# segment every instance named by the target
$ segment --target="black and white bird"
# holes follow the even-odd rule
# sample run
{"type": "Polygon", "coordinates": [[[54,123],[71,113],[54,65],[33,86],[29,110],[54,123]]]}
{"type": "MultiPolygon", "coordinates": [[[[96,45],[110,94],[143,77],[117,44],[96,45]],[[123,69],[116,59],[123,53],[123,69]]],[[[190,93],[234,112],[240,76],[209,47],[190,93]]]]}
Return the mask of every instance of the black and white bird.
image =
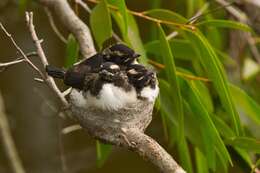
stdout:
{"type": "Polygon", "coordinates": [[[49,75],[55,78],[59,78],[63,80],[64,84],[73,88],[70,95],[71,101],[76,105],[83,108],[94,107],[106,110],[118,110],[130,104],[138,101],[138,99],[146,100],[152,102],[155,100],[159,92],[158,84],[155,73],[137,62],[137,58],[141,55],[136,54],[132,49],[122,44],[116,44],[109,47],[89,58],[77,64],[66,70],[51,66],[47,66],[46,70],[49,75]]]}

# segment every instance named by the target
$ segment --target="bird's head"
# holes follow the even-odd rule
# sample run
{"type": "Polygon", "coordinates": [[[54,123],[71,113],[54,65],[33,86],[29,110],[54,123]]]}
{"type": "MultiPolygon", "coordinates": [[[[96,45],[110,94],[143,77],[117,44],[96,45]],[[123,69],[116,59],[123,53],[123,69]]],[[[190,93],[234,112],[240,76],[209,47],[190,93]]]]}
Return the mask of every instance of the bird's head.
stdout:
{"type": "Polygon", "coordinates": [[[106,48],[103,52],[104,59],[106,59],[106,61],[110,61],[115,63],[119,65],[127,65],[131,64],[137,60],[137,59],[140,55],[136,53],[135,52],[134,50],[123,44],[115,44],[110,47],[106,48]]]}
{"type": "Polygon", "coordinates": [[[100,69],[99,74],[102,80],[103,79],[105,81],[109,82],[113,82],[113,79],[114,81],[116,75],[120,72],[120,68],[117,64],[110,62],[106,62],[102,64],[100,69]]]}

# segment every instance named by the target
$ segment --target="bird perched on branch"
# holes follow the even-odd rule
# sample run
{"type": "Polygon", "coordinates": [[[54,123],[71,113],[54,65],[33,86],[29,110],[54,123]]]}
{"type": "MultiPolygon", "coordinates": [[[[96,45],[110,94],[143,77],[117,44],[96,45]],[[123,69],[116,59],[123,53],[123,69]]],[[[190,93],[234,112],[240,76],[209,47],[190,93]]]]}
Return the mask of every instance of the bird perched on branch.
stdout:
{"type": "Polygon", "coordinates": [[[130,48],[123,44],[116,44],[109,47],[89,58],[77,64],[66,70],[51,66],[46,66],[46,72],[51,76],[55,78],[59,78],[63,80],[64,84],[73,88],[71,95],[71,100],[78,106],[87,108],[91,106],[107,110],[117,110],[137,101],[140,99],[152,102],[155,100],[159,92],[157,79],[155,73],[137,62],[137,59],[140,55],[136,53],[130,48]]]}

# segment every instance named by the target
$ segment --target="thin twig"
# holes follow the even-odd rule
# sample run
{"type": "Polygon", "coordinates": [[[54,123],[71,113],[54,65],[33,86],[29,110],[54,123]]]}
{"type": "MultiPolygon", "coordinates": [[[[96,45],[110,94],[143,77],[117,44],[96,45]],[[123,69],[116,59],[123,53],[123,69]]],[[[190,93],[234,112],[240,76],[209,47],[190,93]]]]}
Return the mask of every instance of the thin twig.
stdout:
{"type": "Polygon", "coordinates": [[[12,137],[11,132],[6,114],[4,108],[4,103],[0,92],[0,136],[2,136],[3,146],[5,147],[5,151],[7,155],[11,165],[14,173],[25,173],[21,160],[18,155],[17,148],[16,150],[15,144],[12,137]]]}
{"type": "Polygon", "coordinates": [[[66,39],[61,33],[56,26],[52,15],[50,11],[46,6],[44,9],[46,13],[49,20],[49,22],[51,26],[51,28],[52,28],[54,32],[63,43],[67,43],[67,40],[66,39]]]}
{"type": "MultiPolygon", "coordinates": [[[[175,26],[180,28],[183,27],[193,30],[197,29],[196,28],[195,26],[190,24],[186,24],[178,23],[166,20],[163,20],[156,18],[146,15],[148,13],[144,12],[139,12],[127,9],[128,12],[133,15],[138,17],[143,18],[150,21],[161,24],[166,24],[175,26]]],[[[118,10],[118,8],[117,7],[112,5],[108,5],[109,8],[113,10],[118,10]]],[[[99,1],[95,0],[84,0],[92,3],[99,3],[99,1]]]]}
{"type": "Polygon", "coordinates": [[[27,60],[23,59],[18,59],[20,60],[16,60],[4,63],[0,63],[0,68],[5,68],[13,65],[18,64],[27,60]]]}
{"type": "MultiPolygon", "coordinates": [[[[26,19],[27,25],[31,34],[31,36],[33,40],[36,47],[37,51],[38,54],[42,64],[44,67],[45,68],[48,64],[48,62],[44,52],[41,46],[41,41],[39,40],[35,30],[35,28],[33,24],[33,13],[31,12],[26,12],[26,19]]],[[[55,83],[53,78],[51,77],[45,72],[43,76],[42,77],[46,83],[58,97],[62,103],[64,107],[68,107],[69,105],[67,101],[60,91],[55,83]]]]}
{"type": "Polygon", "coordinates": [[[22,50],[17,44],[10,33],[8,33],[4,26],[3,26],[1,22],[0,25],[1,28],[4,32],[9,38],[17,50],[29,65],[31,67],[36,71],[37,71],[40,76],[43,77],[44,77],[43,73],[33,64],[22,50]]]}
{"type": "Polygon", "coordinates": [[[191,17],[188,21],[188,23],[192,24],[198,20],[202,15],[206,15],[208,13],[204,13],[208,8],[209,7],[209,3],[205,3],[196,13],[195,15],[191,17]]]}
{"type": "MultiPolygon", "coordinates": [[[[23,57],[20,57],[12,61],[8,62],[0,63],[0,72],[4,71],[5,70],[9,67],[23,62],[27,62],[26,61],[23,57]]],[[[26,55],[28,58],[33,56],[37,56],[37,53],[35,52],[29,52],[31,53],[27,53],[26,55]]]]}
{"type": "Polygon", "coordinates": [[[83,128],[78,124],[74,124],[76,125],[73,125],[63,128],[61,132],[63,133],[61,134],[65,134],[63,135],[79,130],[83,128]]]}
{"type": "MultiPolygon", "coordinates": [[[[194,16],[191,17],[188,21],[188,23],[192,24],[198,20],[200,16],[202,16],[205,10],[208,8],[209,4],[210,3],[205,3],[202,8],[199,9],[194,16]]],[[[166,39],[169,40],[170,40],[178,35],[178,32],[177,31],[173,31],[173,32],[168,35],[167,35],[166,39]]]]}

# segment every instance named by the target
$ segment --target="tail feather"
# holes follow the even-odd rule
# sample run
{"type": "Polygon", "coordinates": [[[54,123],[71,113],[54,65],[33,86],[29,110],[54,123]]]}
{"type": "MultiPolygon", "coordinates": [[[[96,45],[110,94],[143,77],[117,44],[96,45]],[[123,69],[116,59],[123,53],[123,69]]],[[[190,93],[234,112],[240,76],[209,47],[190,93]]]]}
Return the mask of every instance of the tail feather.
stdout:
{"type": "Polygon", "coordinates": [[[65,70],[64,70],[60,68],[59,68],[49,65],[46,66],[46,71],[48,74],[48,75],[53,77],[56,78],[64,79],[65,75],[65,70]]]}

